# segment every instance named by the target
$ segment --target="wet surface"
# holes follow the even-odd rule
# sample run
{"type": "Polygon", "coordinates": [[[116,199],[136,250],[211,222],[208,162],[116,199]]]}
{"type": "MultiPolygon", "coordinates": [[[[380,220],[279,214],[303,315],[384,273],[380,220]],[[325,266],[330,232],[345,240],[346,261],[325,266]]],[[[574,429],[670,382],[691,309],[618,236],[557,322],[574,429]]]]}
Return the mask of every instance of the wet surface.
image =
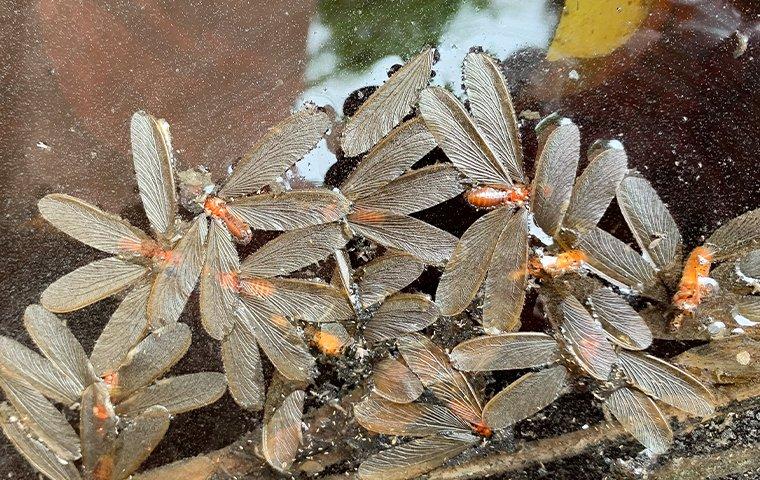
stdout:
{"type": "MultiPolygon", "coordinates": [[[[64,192],[90,201],[143,227],[147,223],[139,207],[128,142],[128,120],[133,110],[144,109],[169,120],[179,163],[186,167],[203,164],[219,175],[266,130],[304,100],[330,105],[339,113],[347,96],[357,88],[382,83],[391,67],[428,43],[438,44],[441,56],[433,82],[459,90],[460,61],[471,45],[480,45],[503,60],[518,112],[530,110],[543,116],[558,110],[580,126],[584,150],[597,138],[614,138],[624,142],[631,166],[641,171],[668,205],[689,247],[724,221],[758,205],[757,153],[760,148],[760,45],[760,6],[751,1],[649,1],[642,22],[620,47],[596,58],[544,60],[562,12],[560,2],[477,1],[391,2],[306,1],[290,2],[160,2],[150,0],[61,2],[40,0],[0,6],[4,26],[0,52],[0,183],[4,213],[0,217],[4,266],[0,282],[0,333],[31,344],[21,326],[20,315],[51,281],[101,255],[47,226],[36,212],[36,201],[48,192],[64,192]],[[749,36],[748,48],[737,58],[736,29],[749,36]]],[[[225,446],[259,423],[258,415],[242,412],[226,394],[219,403],[173,419],[169,434],[145,466],[154,466],[225,446]]],[[[601,413],[582,390],[517,428],[516,437],[530,439],[554,435],[598,420],[601,413]],[[572,408],[572,421],[562,413],[572,408]]],[[[636,457],[637,447],[626,446],[545,466],[527,476],[590,478],[616,474],[622,454],[636,457]]],[[[218,343],[205,336],[197,318],[186,314],[183,319],[194,329],[193,347],[172,372],[179,373],[221,369],[218,343]]],[[[117,302],[105,301],[65,317],[88,351],[117,302]]],[[[458,236],[475,216],[461,200],[453,200],[420,216],[458,236]]],[[[3,437],[0,441],[0,472],[9,478],[32,479],[34,475],[3,437]]],[[[299,174],[319,181],[335,159],[325,145],[299,165],[299,174]]],[[[747,415],[731,433],[746,442],[756,442],[756,419],[747,415]]],[[[527,159],[535,152],[534,120],[521,121],[527,159]]],[[[413,287],[432,294],[437,272],[430,268],[413,287]]],[[[613,214],[604,219],[613,234],[625,238],[625,226],[613,214]]],[[[462,331],[455,325],[433,333],[451,344],[462,331]]],[[[686,348],[681,344],[657,349],[665,356],[686,348]]],[[[712,437],[688,442],[696,444],[722,437],[724,430],[716,430],[712,437]]],[[[197,312],[196,297],[192,298],[186,312],[197,312]]]]}

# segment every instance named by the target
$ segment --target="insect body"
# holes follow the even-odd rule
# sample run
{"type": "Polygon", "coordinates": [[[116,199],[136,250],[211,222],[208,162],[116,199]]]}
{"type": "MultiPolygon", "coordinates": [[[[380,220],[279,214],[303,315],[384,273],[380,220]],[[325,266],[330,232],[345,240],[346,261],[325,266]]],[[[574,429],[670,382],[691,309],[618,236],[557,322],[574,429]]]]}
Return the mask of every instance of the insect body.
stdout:
{"type": "Polygon", "coordinates": [[[501,206],[511,206],[515,207],[522,206],[529,198],[529,191],[525,186],[519,185],[515,185],[511,187],[499,187],[487,186],[475,187],[467,191],[464,195],[466,201],[476,208],[491,209],[501,206]]]}
{"type": "Polygon", "coordinates": [[[250,226],[238,217],[233,216],[229,211],[225,201],[218,197],[212,196],[208,196],[204,202],[203,207],[206,214],[212,217],[217,218],[223,222],[230,233],[238,243],[246,244],[250,242],[252,238],[252,232],[250,226]]]}
{"type": "Polygon", "coordinates": [[[673,298],[673,304],[678,308],[686,312],[693,312],[699,305],[704,295],[709,292],[709,274],[714,255],[708,247],[700,246],[694,249],[689,256],[684,266],[682,276],[679,285],[678,290],[673,298]]]}

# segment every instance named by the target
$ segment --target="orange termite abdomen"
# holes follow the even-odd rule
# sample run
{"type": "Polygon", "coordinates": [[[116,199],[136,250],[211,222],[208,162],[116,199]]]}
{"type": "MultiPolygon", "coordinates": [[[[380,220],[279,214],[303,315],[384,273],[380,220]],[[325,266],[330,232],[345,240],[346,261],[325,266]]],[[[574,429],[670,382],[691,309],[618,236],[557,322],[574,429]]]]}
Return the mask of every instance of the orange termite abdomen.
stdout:
{"type": "Polygon", "coordinates": [[[504,205],[515,206],[523,204],[528,198],[528,190],[522,186],[516,185],[512,187],[505,188],[488,186],[474,187],[465,192],[464,197],[466,201],[476,208],[491,209],[504,205]]]}
{"type": "Polygon", "coordinates": [[[698,306],[707,290],[705,286],[705,280],[708,279],[712,262],[714,256],[712,251],[706,247],[702,246],[695,248],[690,254],[684,266],[682,276],[679,285],[678,290],[673,298],[673,302],[676,307],[687,312],[693,312],[698,306]]]}
{"type": "Polygon", "coordinates": [[[489,438],[493,435],[493,431],[487,424],[480,422],[471,425],[472,430],[478,435],[485,438],[489,438]]]}
{"type": "Polygon", "coordinates": [[[250,226],[230,213],[228,209],[225,201],[218,197],[212,196],[208,196],[204,203],[204,209],[207,214],[224,222],[231,235],[240,243],[246,244],[250,242],[252,238],[252,232],[250,226]]]}

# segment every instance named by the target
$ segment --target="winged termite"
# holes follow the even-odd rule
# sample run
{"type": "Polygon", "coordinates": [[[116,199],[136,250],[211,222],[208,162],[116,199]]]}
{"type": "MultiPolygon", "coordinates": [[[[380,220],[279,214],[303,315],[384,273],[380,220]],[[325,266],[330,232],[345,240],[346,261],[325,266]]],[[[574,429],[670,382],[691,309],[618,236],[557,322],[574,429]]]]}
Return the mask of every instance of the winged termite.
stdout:
{"type": "Polygon", "coordinates": [[[303,438],[302,427],[303,404],[305,397],[305,391],[297,390],[287,396],[265,424],[262,430],[262,449],[264,457],[271,467],[280,472],[286,472],[294,463],[303,438]]]}

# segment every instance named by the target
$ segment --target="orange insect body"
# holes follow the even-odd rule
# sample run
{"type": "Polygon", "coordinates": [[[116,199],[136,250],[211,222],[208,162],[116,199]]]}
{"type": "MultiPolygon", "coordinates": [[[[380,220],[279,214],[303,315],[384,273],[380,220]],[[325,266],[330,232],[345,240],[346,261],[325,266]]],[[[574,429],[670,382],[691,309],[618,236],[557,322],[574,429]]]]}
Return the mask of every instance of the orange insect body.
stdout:
{"type": "Polygon", "coordinates": [[[104,382],[110,390],[112,390],[117,387],[118,387],[118,374],[117,372],[113,372],[103,376],[102,378],[104,382]]]}
{"type": "Polygon", "coordinates": [[[239,283],[239,287],[240,291],[249,295],[265,298],[269,297],[274,294],[276,288],[272,283],[264,279],[256,278],[248,278],[239,283]]]}
{"type": "Polygon", "coordinates": [[[98,460],[93,469],[92,478],[96,480],[107,480],[113,478],[114,465],[114,461],[113,456],[101,456],[98,460]]]}
{"type": "Polygon", "coordinates": [[[484,423],[480,422],[479,423],[471,424],[472,429],[476,434],[485,438],[490,438],[493,434],[493,430],[488,426],[484,423]]]}
{"type": "Polygon", "coordinates": [[[313,332],[312,343],[324,354],[328,356],[337,356],[342,352],[345,342],[337,336],[329,332],[322,330],[317,330],[313,332]]]}
{"type": "Polygon", "coordinates": [[[531,258],[529,266],[530,272],[533,276],[540,277],[544,276],[557,277],[566,273],[578,271],[586,259],[586,255],[581,250],[571,250],[563,252],[556,256],[547,255],[542,257],[535,257],[531,258]]]}
{"type": "Polygon", "coordinates": [[[250,226],[230,213],[228,209],[225,201],[218,197],[212,196],[208,196],[204,203],[204,209],[207,214],[224,222],[229,232],[238,242],[246,244],[249,243],[252,237],[252,232],[250,226]]]}
{"type": "Polygon", "coordinates": [[[695,248],[690,254],[685,264],[677,293],[673,296],[673,302],[676,307],[687,312],[693,312],[701,302],[703,296],[709,291],[705,284],[705,280],[709,278],[709,274],[713,258],[713,252],[705,247],[701,246],[695,248]]]}
{"type": "Polygon", "coordinates": [[[472,188],[465,192],[464,197],[466,201],[476,208],[491,209],[504,205],[511,206],[518,206],[523,204],[529,199],[529,192],[523,185],[516,185],[515,186],[506,188],[500,187],[485,186],[472,188]]]}

